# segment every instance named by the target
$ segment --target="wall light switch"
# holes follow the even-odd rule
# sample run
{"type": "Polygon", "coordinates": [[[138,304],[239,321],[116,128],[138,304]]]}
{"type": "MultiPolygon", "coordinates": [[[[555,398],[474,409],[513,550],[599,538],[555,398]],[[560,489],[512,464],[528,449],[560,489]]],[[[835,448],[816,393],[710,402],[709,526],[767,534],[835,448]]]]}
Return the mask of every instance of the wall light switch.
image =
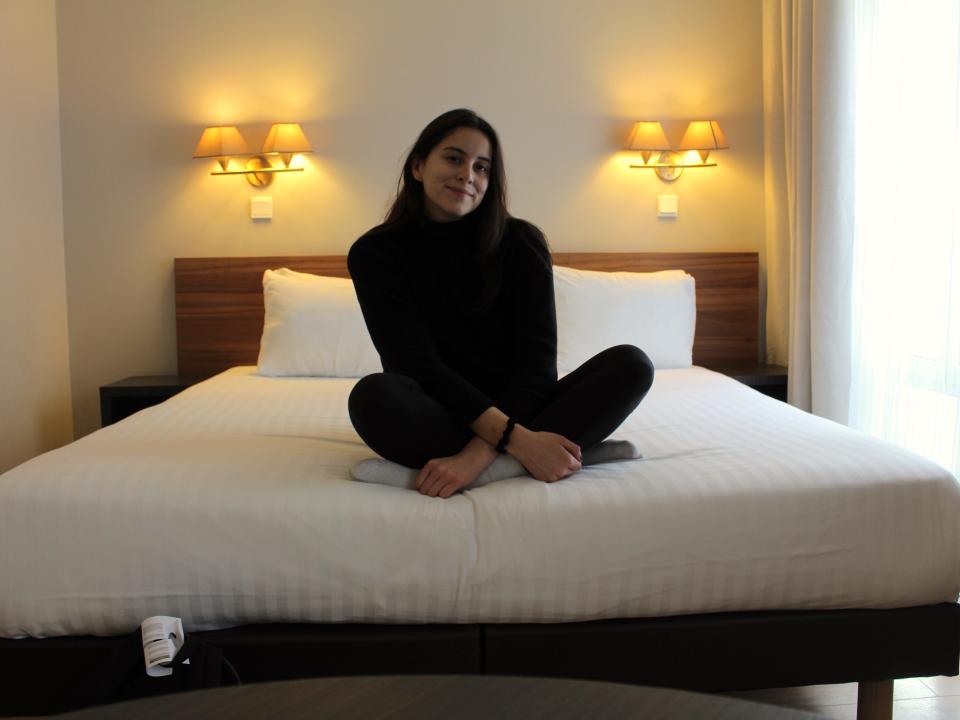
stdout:
{"type": "Polygon", "coordinates": [[[659,195],[657,198],[657,205],[658,217],[663,218],[678,218],[678,195],[659,195]]]}
{"type": "Polygon", "coordinates": [[[273,209],[272,196],[252,196],[250,199],[250,217],[253,219],[271,219],[273,214],[273,209]]]}

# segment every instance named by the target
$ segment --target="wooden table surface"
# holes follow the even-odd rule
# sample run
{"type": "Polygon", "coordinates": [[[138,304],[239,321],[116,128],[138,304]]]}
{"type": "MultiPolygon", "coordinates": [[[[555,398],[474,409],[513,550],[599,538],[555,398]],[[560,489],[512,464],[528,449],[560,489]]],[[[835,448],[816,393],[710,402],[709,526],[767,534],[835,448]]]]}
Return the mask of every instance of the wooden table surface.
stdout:
{"type": "Polygon", "coordinates": [[[720,696],[594,681],[490,676],[407,676],[323,678],[255,684],[162,696],[88,709],[56,717],[76,719],[172,720],[177,719],[334,718],[338,720],[417,719],[471,720],[475,718],[564,720],[576,718],[587,720],[640,718],[651,719],[755,719],[800,720],[820,717],[803,711],[748,702],[720,696]]]}

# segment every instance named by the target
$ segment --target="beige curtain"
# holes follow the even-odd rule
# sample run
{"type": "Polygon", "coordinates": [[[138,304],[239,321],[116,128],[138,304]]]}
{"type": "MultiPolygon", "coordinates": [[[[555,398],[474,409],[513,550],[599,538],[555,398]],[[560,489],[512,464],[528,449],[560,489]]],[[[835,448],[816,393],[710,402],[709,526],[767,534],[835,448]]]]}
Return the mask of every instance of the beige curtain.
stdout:
{"type": "Polygon", "coordinates": [[[850,372],[850,329],[853,226],[854,116],[854,3],[827,0],[763,0],[763,67],[765,128],[765,204],[766,330],[768,362],[789,365],[788,400],[798,407],[841,422],[847,421],[850,372]]]}

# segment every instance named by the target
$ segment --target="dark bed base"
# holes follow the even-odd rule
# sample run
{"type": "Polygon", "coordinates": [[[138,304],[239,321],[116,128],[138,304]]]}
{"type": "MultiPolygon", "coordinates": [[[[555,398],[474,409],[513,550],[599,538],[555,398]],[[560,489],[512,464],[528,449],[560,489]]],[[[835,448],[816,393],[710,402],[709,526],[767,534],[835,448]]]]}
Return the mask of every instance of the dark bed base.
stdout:
{"type": "MultiPolygon", "coordinates": [[[[960,605],[946,604],[890,610],[796,611],[737,613],[557,624],[459,625],[270,625],[248,626],[196,634],[221,648],[246,683],[319,676],[387,674],[485,674],[584,678],[705,691],[716,691],[957,674],[960,661],[960,605]]],[[[119,638],[70,637],[44,639],[0,640],[0,714],[44,714],[72,709],[64,699],[81,670],[97,666],[118,646],[119,638]]]]}

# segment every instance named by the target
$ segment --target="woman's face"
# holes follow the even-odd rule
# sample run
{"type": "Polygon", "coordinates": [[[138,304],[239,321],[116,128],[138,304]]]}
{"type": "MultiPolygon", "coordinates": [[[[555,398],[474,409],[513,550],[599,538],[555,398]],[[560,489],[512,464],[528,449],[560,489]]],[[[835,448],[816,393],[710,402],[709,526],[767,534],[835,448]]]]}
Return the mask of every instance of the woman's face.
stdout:
{"type": "Polygon", "coordinates": [[[455,130],[438,143],[424,160],[414,159],[410,168],[414,178],[422,183],[424,189],[426,210],[430,219],[439,222],[450,222],[464,217],[479,206],[487,189],[491,164],[491,148],[487,136],[477,129],[462,127],[455,130]]]}

